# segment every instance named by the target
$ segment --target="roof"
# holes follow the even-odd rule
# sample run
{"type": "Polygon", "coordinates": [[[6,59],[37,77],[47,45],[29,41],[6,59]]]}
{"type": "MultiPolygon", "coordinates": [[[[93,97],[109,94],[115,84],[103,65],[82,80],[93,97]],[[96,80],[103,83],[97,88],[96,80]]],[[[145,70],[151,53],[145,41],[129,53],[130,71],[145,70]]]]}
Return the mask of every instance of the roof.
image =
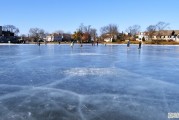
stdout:
{"type": "MultiPolygon", "coordinates": [[[[160,30],[162,31],[156,31],[154,34],[156,37],[159,33],[160,32],[161,35],[166,36],[171,36],[173,32],[174,31],[174,35],[179,35],[179,30],[160,30]]],[[[149,33],[150,32],[145,32],[145,35],[148,35],[149,33]]]]}

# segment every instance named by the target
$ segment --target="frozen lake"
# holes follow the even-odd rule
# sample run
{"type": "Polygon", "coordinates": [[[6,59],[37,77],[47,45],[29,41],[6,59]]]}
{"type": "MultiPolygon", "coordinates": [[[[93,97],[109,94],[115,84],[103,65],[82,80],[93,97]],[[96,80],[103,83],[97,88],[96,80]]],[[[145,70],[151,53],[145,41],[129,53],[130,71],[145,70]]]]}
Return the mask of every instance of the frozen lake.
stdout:
{"type": "Polygon", "coordinates": [[[41,45],[40,47],[36,45],[0,45],[0,120],[168,120],[168,112],[179,112],[179,46],[157,46],[143,45],[141,50],[138,50],[138,45],[131,45],[130,49],[127,49],[126,45],[101,45],[97,46],[85,45],[81,48],[76,44],[73,49],[68,45],[41,45]]]}

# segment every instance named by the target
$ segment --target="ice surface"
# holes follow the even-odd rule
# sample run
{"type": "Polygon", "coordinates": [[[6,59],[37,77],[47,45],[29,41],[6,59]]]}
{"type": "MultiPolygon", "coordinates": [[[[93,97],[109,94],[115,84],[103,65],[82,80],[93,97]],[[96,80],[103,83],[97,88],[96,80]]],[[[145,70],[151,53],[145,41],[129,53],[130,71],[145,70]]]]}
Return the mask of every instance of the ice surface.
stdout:
{"type": "Polygon", "coordinates": [[[101,45],[97,46],[85,45],[81,48],[79,45],[75,45],[73,49],[68,45],[41,45],[40,47],[36,45],[0,45],[0,109],[0,120],[168,120],[168,112],[179,112],[179,91],[178,87],[179,69],[179,46],[167,46],[143,45],[141,50],[138,50],[138,45],[131,45],[129,49],[124,45],[101,45]]]}

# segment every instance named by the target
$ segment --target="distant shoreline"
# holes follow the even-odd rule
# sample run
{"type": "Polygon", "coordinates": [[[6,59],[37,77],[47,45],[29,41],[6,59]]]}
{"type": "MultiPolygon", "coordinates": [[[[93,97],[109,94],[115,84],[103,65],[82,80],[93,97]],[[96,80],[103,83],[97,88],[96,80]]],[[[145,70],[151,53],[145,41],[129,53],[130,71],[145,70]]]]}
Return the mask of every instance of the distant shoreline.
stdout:
{"type": "MultiPolygon", "coordinates": [[[[146,47],[146,45],[159,46],[179,46],[179,43],[171,44],[154,44],[144,43],[141,45],[145,45],[146,47]]],[[[26,44],[22,43],[0,43],[0,45],[38,45],[35,43],[24,43],[26,44]]],[[[97,45],[106,45],[104,44],[109,45],[128,45],[125,43],[117,43],[113,42],[115,43],[100,43],[97,45]]],[[[46,44],[47,45],[70,45],[70,43],[59,43],[61,44],[57,43],[50,43],[46,44]]],[[[91,45],[91,43],[83,43],[83,45],[91,45]]],[[[131,43],[131,45],[139,45],[136,43],[131,43]]],[[[80,45],[80,43],[75,43],[75,45],[80,45]]],[[[45,45],[45,44],[46,43],[41,43],[41,45],[45,45]]],[[[97,46],[96,43],[95,46],[97,46]]]]}

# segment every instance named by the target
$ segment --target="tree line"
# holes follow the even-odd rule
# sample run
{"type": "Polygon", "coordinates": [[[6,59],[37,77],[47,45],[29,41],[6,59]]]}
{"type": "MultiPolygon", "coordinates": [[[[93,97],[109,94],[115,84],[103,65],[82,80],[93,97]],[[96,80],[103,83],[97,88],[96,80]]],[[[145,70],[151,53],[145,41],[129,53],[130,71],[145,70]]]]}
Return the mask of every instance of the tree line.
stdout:
{"type": "MultiPolygon", "coordinates": [[[[111,24],[104,26],[100,28],[100,35],[97,34],[97,29],[94,28],[90,25],[79,24],[81,25],[71,34],[72,38],[73,39],[78,41],[79,42],[89,42],[99,40],[100,38],[104,38],[106,34],[111,37],[114,41],[118,39],[121,40],[130,39],[134,39],[139,32],[141,32],[141,27],[140,25],[136,25],[130,26],[125,30],[125,32],[119,32],[119,28],[117,24],[111,24]],[[126,31],[129,34],[124,34],[126,31]]],[[[37,41],[42,39],[46,37],[46,36],[50,34],[43,29],[41,28],[30,28],[29,31],[28,36],[24,34],[22,34],[18,37],[33,39],[33,41],[37,41]]],[[[150,40],[152,37],[157,31],[157,36],[163,35],[162,30],[165,30],[169,28],[169,24],[165,22],[158,22],[158,23],[154,25],[150,25],[147,27],[145,32],[147,32],[150,40]]],[[[2,30],[5,31],[9,31],[13,33],[17,36],[20,31],[19,30],[16,26],[12,25],[4,25],[6,26],[2,26],[2,30]]],[[[63,30],[59,30],[54,33],[57,33],[64,34],[63,30]]]]}

